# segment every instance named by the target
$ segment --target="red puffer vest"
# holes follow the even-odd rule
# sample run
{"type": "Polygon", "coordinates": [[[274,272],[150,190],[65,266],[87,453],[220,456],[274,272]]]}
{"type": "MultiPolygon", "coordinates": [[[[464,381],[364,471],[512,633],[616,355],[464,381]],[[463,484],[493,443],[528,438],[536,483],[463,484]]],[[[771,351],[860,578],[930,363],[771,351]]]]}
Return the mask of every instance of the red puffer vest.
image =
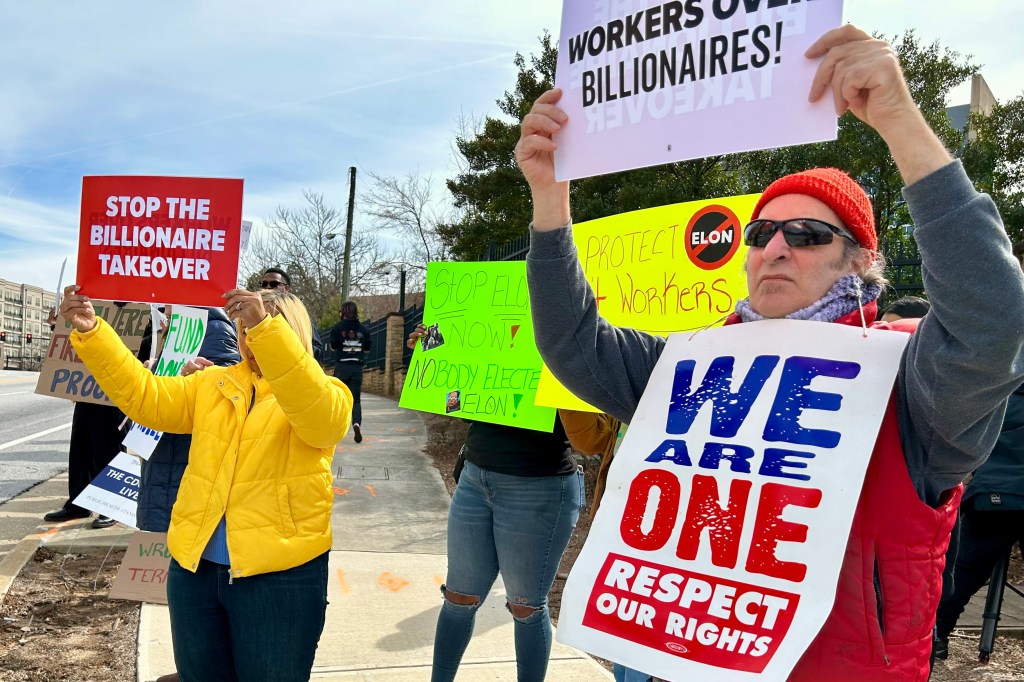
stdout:
{"type": "MultiPolygon", "coordinates": [[[[894,389],[867,470],[865,481],[855,513],[837,588],[833,609],[823,626],[788,678],[788,682],[819,682],[924,681],[928,679],[932,629],[941,592],[945,554],[962,494],[962,484],[947,493],[937,509],[920,500],[908,473],[898,430],[894,389]]],[[[878,310],[874,302],[863,307],[866,321],[873,328],[913,333],[917,320],[892,323],[873,323],[878,310]]],[[[860,326],[862,321],[858,310],[838,319],[835,323],[860,326]]],[[[738,316],[730,316],[726,324],[738,322],[738,316]]]]}

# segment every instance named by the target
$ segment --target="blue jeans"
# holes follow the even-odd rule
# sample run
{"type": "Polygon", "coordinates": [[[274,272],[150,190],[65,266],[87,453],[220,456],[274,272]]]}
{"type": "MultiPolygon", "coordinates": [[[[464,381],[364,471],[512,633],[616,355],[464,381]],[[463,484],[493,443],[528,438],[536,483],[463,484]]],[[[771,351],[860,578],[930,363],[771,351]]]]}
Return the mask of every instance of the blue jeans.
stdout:
{"type": "Polygon", "coordinates": [[[545,678],[552,641],[551,623],[547,608],[547,598],[563,554],[577,521],[583,497],[583,474],[579,472],[563,476],[525,477],[496,473],[466,462],[454,494],[448,517],[448,573],[442,592],[475,598],[476,604],[461,605],[444,598],[437,623],[433,657],[432,682],[449,682],[454,679],[462,657],[472,635],[476,612],[487,596],[499,572],[504,580],[509,610],[513,611],[515,646],[519,682],[541,681],[545,678]],[[531,611],[524,618],[517,615],[513,609],[520,612],[531,611]]]}
{"type": "Polygon", "coordinates": [[[308,682],[318,642],[325,620],[329,551],[306,563],[287,570],[234,579],[229,583],[229,567],[201,559],[196,574],[186,571],[175,561],[171,560],[167,589],[175,663],[181,682],[308,682]]]}

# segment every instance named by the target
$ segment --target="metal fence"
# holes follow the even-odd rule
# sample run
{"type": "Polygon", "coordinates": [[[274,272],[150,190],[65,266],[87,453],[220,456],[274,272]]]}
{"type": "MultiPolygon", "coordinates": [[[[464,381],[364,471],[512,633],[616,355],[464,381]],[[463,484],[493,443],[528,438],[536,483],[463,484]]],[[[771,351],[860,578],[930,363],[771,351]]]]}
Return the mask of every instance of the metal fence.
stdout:
{"type": "Polygon", "coordinates": [[[923,297],[924,291],[920,253],[914,240],[895,238],[887,240],[880,245],[880,249],[886,260],[886,275],[890,282],[889,288],[884,292],[879,304],[880,310],[894,300],[904,296],[918,296],[923,297]]]}
{"type": "Polygon", "coordinates": [[[530,238],[528,233],[505,244],[496,246],[493,242],[489,242],[483,258],[486,261],[508,261],[525,260],[529,250],[530,238]]]}

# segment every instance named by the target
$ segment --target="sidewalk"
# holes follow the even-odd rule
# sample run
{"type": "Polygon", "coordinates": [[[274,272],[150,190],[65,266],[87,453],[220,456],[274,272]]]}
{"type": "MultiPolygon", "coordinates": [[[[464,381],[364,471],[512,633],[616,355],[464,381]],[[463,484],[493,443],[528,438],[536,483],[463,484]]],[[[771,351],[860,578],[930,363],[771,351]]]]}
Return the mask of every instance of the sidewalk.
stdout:
{"type": "MultiPolygon", "coordinates": [[[[312,675],[312,680],[408,681],[429,679],[435,623],[442,598],[438,590],[446,571],[446,517],[450,499],[440,475],[422,451],[427,439],[424,425],[416,413],[400,409],[389,399],[363,394],[364,442],[356,445],[350,435],[338,446],[334,462],[336,495],[333,516],[334,545],[331,553],[327,616],[312,675]]],[[[516,680],[512,618],[504,608],[504,588],[499,581],[478,614],[475,633],[466,653],[459,678],[460,682],[516,680]]],[[[167,607],[144,604],[140,623],[138,657],[138,681],[149,682],[174,670],[167,607]]],[[[583,653],[556,643],[552,651],[549,679],[562,681],[611,679],[611,675],[583,653]]],[[[73,543],[76,547],[124,545],[130,536],[122,526],[102,531],[82,531],[83,523],[73,523],[48,537],[48,546],[59,552],[73,543]]],[[[53,480],[43,485],[65,490],[53,480]]]]}

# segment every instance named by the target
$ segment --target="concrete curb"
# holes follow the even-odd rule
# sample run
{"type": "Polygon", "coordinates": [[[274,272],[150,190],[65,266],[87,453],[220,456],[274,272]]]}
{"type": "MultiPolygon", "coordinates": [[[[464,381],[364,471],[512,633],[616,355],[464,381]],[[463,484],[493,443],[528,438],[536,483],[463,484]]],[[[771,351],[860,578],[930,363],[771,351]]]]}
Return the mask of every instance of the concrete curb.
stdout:
{"type": "Polygon", "coordinates": [[[34,535],[24,539],[0,561],[0,604],[4,601],[14,581],[40,545],[41,535],[34,535]]]}

